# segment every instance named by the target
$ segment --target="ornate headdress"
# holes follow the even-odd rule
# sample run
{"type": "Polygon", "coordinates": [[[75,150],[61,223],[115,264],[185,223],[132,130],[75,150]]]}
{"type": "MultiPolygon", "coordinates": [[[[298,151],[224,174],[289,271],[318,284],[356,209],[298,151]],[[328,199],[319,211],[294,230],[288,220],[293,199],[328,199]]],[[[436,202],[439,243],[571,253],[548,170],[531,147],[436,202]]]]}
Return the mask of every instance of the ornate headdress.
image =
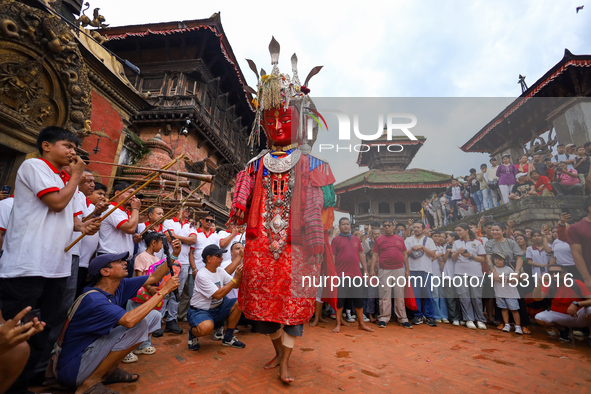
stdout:
{"type": "Polygon", "coordinates": [[[263,117],[263,111],[270,109],[277,109],[288,108],[291,104],[298,108],[300,115],[298,131],[298,139],[302,141],[306,135],[304,131],[306,126],[305,117],[312,117],[315,121],[313,137],[311,143],[316,139],[318,120],[319,114],[315,111],[315,107],[308,95],[311,90],[307,87],[311,78],[319,72],[323,66],[316,66],[309,73],[302,85],[299,79],[297,68],[297,57],[295,52],[291,58],[292,74],[280,73],[278,65],[280,46],[273,36],[269,46],[271,58],[272,70],[271,74],[266,74],[265,70],[261,68],[260,77],[255,64],[251,59],[246,59],[250,68],[257,77],[257,90],[245,85],[244,89],[254,95],[253,103],[256,110],[256,116],[248,142],[249,146],[253,147],[256,140],[260,145],[260,137],[261,121],[263,117]]]}

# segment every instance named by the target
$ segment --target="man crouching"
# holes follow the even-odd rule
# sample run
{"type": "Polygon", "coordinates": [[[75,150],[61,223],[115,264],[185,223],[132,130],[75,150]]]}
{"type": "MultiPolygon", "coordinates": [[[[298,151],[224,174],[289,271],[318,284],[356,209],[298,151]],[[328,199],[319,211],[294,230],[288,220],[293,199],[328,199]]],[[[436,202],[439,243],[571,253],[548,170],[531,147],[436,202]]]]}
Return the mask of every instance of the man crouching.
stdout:
{"type": "MultiPolygon", "coordinates": [[[[195,279],[195,285],[187,317],[190,325],[188,345],[190,350],[200,350],[198,338],[210,334],[215,328],[222,327],[227,319],[228,324],[227,329],[222,341],[222,345],[237,348],[244,348],[245,344],[238,340],[233,334],[242,312],[238,307],[237,300],[225,297],[231,290],[239,287],[242,274],[242,267],[237,267],[234,278],[220,267],[225,249],[221,249],[216,245],[207,245],[201,254],[206,266],[197,272],[195,279]]],[[[243,257],[243,251],[239,257],[243,257]]]]}
{"type": "MultiPolygon", "coordinates": [[[[91,286],[85,288],[77,309],[68,324],[63,337],[62,348],[57,364],[57,378],[61,384],[72,387],[77,387],[76,394],[91,393],[112,394],[116,393],[103,385],[107,384],[136,381],[140,375],[127,373],[117,367],[124,357],[144,341],[161,326],[161,314],[153,310],[166,296],[179,286],[178,276],[171,277],[156,294],[136,309],[126,312],[125,307],[129,299],[135,297],[142,286],[157,286],[169,272],[167,264],[162,264],[152,275],[128,278],[127,263],[128,252],[119,254],[106,254],[98,256],[89,263],[88,272],[92,279],[91,286]]],[[[180,244],[177,240],[173,245],[173,260],[180,252],[180,244]]]]}

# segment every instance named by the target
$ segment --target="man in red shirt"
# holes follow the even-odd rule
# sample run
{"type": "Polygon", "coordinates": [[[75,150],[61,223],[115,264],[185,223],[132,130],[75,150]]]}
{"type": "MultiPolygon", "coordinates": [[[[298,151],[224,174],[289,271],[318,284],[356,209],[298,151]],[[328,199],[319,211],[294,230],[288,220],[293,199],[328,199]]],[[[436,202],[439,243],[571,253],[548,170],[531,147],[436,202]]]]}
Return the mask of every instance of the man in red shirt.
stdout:
{"type": "Polygon", "coordinates": [[[554,181],[554,175],[556,170],[556,166],[555,163],[552,162],[551,158],[548,158],[544,159],[544,164],[546,164],[547,168],[546,175],[550,182],[554,181]]]}
{"type": "MultiPolygon", "coordinates": [[[[584,201],[584,211],[587,212],[587,216],[580,221],[572,225],[568,229],[568,233],[567,242],[570,244],[571,250],[575,264],[579,272],[582,276],[585,282],[587,289],[591,291],[591,196],[584,201]]],[[[561,230],[560,226],[559,224],[559,230],[561,230]]]]}
{"type": "Polygon", "coordinates": [[[395,306],[395,310],[399,323],[405,328],[413,328],[409,322],[406,313],[404,294],[404,287],[406,280],[410,275],[405,243],[403,238],[393,233],[394,229],[392,220],[385,220],[383,223],[384,234],[376,239],[373,250],[373,254],[370,269],[371,277],[379,277],[379,304],[380,310],[378,327],[385,328],[391,316],[391,308],[392,288],[394,288],[395,306]],[[375,268],[379,260],[377,276],[375,268]]]}
{"type": "Polygon", "coordinates": [[[591,293],[582,282],[568,277],[562,266],[558,265],[549,266],[549,272],[551,279],[549,286],[545,286],[540,280],[533,294],[533,298],[537,301],[547,297],[551,300],[551,307],[549,311],[544,311],[537,314],[535,318],[539,325],[550,327],[558,327],[560,332],[560,339],[564,341],[570,341],[569,332],[568,328],[574,328],[591,327],[591,293]]]}
{"type": "Polygon", "coordinates": [[[344,217],[339,220],[339,227],[340,233],[332,239],[331,246],[335,261],[335,265],[337,276],[341,279],[341,283],[338,289],[336,319],[336,326],[333,332],[339,333],[342,325],[348,325],[342,322],[342,317],[343,309],[347,301],[352,304],[357,316],[358,324],[358,329],[373,332],[374,330],[367,326],[363,320],[363,285],[364,279],[361,273],[360,262],[365,272],[368,272],[366,260],[361,243],[358,237],[351,234],[351,225],[349,219],[344,217]]]}
{"type": "Polygon", "coordinates": [[[538,170],[532,170],[530,174],[533,184],[534,182],[535,190],[539,195],[546,196],[553,196],[553,189],[548,178],[539,174],[538,170]]]}

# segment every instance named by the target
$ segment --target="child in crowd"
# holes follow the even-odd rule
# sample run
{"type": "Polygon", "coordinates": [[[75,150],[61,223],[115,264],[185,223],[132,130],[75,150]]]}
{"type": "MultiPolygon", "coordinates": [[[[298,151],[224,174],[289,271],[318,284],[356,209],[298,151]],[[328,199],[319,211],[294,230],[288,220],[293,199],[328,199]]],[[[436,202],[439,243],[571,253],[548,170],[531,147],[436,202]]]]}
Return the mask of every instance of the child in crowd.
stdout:
{"type": "Polygon", "coordinates": [[[506,264],[507,257],[501,253],[493,253],[492,258],[499,276],[500,277],[494,278],[494,287],[497,307],[501,309],[504,325],[503,332],[511,332],[511,327],[509,323],[509,310],[511,310],[515,323],[515,333],[522,335],[523,333],[520,323],[519,306],[519,301],[520,296],[517,287],[517,276],[512,268],[506,264]]]}

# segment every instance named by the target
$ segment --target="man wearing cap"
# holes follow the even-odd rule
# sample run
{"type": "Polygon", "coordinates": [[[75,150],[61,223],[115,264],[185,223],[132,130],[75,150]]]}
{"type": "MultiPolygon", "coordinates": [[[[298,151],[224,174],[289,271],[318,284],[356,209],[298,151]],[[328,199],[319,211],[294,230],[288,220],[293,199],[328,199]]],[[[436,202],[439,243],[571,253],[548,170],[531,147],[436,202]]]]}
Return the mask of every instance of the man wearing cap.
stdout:
{"type": "Polygon", "coordinates": [[[575,160],[574,154],[570,154],[566,152],[566,148],[564,144],[560,143],[557,146],[557,153],[558,154],[554,155],[552,162],[557,163],[564,162],[570,170],[574,169],[573,162],[574,164],[575,160]]]}
{"type": "MultiPolygon", "coordinates": [[[[178,287],[179,281],[176,276],[168,280],[161,289],[146,302],[137,308],[126,313],[125,306],[129,299],[135,296],[141,287],[150,285],[157,286],[169,271],[167,265],[163,263],[152,275],[128,278],[127,263],[129,252],[117,254],[103,254],[90,261],[88,272],[92,279],[92,285],[84,289],[85,293],[75,302],[73,308],[78,305],[65,328],[62,345],[62,349],[57,362],[57,378],[61,384],[71,387],[77,387],[76,394],[95,392],[111,392],[103,384],[136,381],[140,375],[127,373],[116,367],[126,355],[147,339],[160,325],[161,314],[157,311],[153,310],[167,295],[178,287]]],[[[180,252],[180,242],[176,240],[173,244],[173,260],[180,252]]]]}
{"type": "Polygon", "coordinates": [[[213,244],[205,247],[201,255],[205,265],[205,269],[199,269],[195,278],[195,285],[187,317],[190,326],[188,344],[190,350],[199,350],[200,346],[198,338],[208,335],[217,327],[223,326],[225,321],[228,320],[228,327],[222,341],[222,345],[237,348],[244,348],[245,344],[238,340],[233,334],[242,312],[238,307],[237,300],[226,297],[232,289],[238,288],[242,277],[242,267],[237,268],[233,279],[221,266],[223,255],[227,250],[219,248],[219,246],[213,244]]]}
{"type": "Polygon", "coordinates": [[[513,187],[509,196],[509,199],[514,200],[519,199],[525,197],[529,195],[537,195],[535,188],[534,182],[527,180],[527,173],[520,173],[516,175],[517,183],[513,187]]]}

